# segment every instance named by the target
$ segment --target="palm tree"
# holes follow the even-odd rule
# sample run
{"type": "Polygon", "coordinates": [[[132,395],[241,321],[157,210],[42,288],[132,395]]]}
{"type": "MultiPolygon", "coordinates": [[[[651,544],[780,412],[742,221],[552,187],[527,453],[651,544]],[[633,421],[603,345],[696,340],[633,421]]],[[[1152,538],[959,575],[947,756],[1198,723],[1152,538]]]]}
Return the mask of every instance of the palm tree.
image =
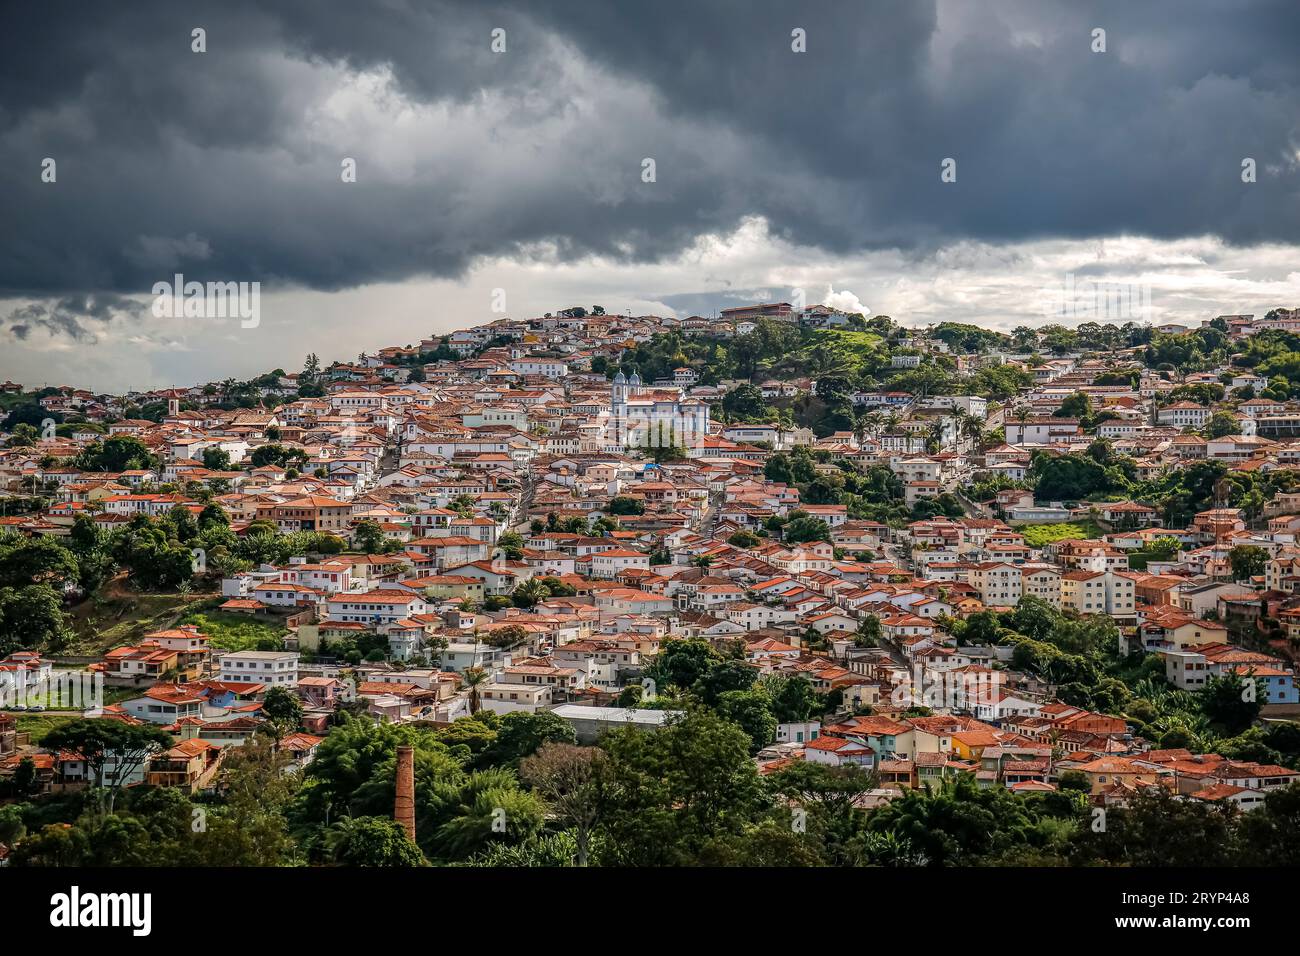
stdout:
{"type": "Polygon", "coordinates": [[[871,432],[871,418],[874,413],[868,414],[859,414],[854,417],[854,436],[858,443],[862,444],[871,432]]]}
{"type": "Polygon", "coordinates": [[[965,425],[966,421],[970,418],[969,412],[964,408],[960,406],[954,406],[951,410],[951,414],[954,424],[954,434],[960,447],[960,439],[966,434],[965,425]]]}
{"type": "Polygon", "coordinates": [[[927,448],[937,452],[942,450],[942,441],[945,431],[942,420],[936,420],[927,428],[927,448]]]}
{"type": "Polygon", "coordinates": [[[481,708],[481,701],[478,688],[489,681],[490,675],[486,670],[480,667],[473,667],[465,670],[461,675],[462,681],[469,691],[469,704],[471,715],[476,714],[481,708]]]}
{"type": "Polygon", "coordinates": [[[511,596],[523,606],[532,607],[551,596],[549,587],[538,578],[531,578],[516,586],[511,596]]]}
{"type": "Polygon", "coordinates": [[[910,841],[893,830],[864,832],[859,851],[866,860],[881,866],[890,867],[910,867],[922,865],[925,861],[923,855],[914,849],[910,841]]]}

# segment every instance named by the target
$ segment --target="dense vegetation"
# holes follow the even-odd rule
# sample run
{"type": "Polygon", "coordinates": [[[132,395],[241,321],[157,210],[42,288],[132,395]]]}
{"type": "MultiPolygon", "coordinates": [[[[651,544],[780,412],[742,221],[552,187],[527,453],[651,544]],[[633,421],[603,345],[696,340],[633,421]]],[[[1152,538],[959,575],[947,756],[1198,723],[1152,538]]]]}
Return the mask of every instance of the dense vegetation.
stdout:
{"type": "MultiPolygon", "coordinates": [[[[799,488],[802,503],[812,505],[843,504],[850,519],[867,519],[898,526],[911,520],[922,520],[941,515],[960,518],[965,512],[960,503],[949,493],[920,501],[910,509],[904,504],[904,484],[900,477],[883,465],[860,470],[849,462],[831,463],[829,452],[812,450],[798,445],[789,452],[776,453],[768,458],[764,472],[766,478],[799,488]]],[[[792,515],[787,519],[775,519],[769,530],[780,530],[798,516],[792,515]]],[[[791,540],[787,529],[784,540],[791,540]]],[[[819,537],[829,541],[829,534],[819,537]]]]}
{"type": "MultiPolygon", "coordinates": [[[[336,554],[343,550],[344,542],[334,535],[312,532],[281,533],[269,522],[254,522],[246,535],[236,537],[222,508],[210,504],[196,514],[182,505],[156,520],[139,514],[120,528],[107,530],[85,515],[78,516],[67,539],[23,536],[10,532],[0,535],[0,657],[21,649],[61,650],[70,639],[69,620],[64,608],[65,599],[93,593],[125,571],[124,583],[142,592],[187,592],[198,587],[211,587],[224,576],[265,563],[286,563],[291,556],[306,554],[336,554]]],[[[218,626],[237,627],[234,621],[217,621],[218,626]]],[[[231,638],[237,645],[242,639],[232,633],[231,638]]]]}
{"type": "MultiPolygon", "coordinates": [[[[858,802],[879,783],[873,772],[798,762],[763,777],[750,757],[754,741],[744,728],[710,708],[697,706],[656,733],[624,728],[606,734],[596,746],[576,747],[568,724],[552,715],[481,713],[441,729],[349,719],[332,732],[306,771],[289,772],[288,757],[262,735],[227,754],[222,792],[191,797],[179,790],[135,787],[110,800],[101,790],[19,800],[0,808],[0,841],[16,846],[11,865],[187,866],[280,865],[420,866],[429,863],[476,866],[671,865],[815,866],[1093,865],[1291,865],[1300,862],[1300,785],[1272,793],[1262,807],[1242,816],[1220,806],[1181,800],[1161,792],[1143,792],[1124,808],[1107,808],[1104,827],[1098,829],[1082,775],[1067,773],[1058,792],[1017,796],[1003,788],[980,789],[969,777],[951,777],[939,787],[907,792],[879,810],[857,809],[858,802]],[[411,845],[391,818],[397,744],[414,747],[417,844],[411,845]]],[[[80,740],[75,726],[63,735],[80,740]]]]}

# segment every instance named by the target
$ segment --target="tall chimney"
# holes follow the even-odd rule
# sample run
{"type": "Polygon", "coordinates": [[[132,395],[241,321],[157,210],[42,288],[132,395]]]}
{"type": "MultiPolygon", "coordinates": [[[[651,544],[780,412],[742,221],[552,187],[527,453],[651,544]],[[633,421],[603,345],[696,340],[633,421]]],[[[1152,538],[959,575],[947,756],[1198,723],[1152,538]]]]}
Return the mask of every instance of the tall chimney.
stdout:
{"type": "Polygon", "coordinates": [[[403,828],[409,840],[415,841],[414,777],[413,772],[413,747],[406,745],[399,745],[396,751],[397,760],[396,775],[396,790],[394,818],[403,828]]]}

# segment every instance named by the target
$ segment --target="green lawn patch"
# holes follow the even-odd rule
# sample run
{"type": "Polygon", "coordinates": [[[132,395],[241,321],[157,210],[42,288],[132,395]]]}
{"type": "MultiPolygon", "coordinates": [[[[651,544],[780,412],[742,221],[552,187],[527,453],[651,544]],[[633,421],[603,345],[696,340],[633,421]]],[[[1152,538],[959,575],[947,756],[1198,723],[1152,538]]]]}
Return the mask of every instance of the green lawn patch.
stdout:
{"type": "Polygon", "coordinates": [[[765,361],[764,368],[759,374],[763,377],[788,378],[814,374],[819,370],[836,369],[835,374],[852,375],[859,371],[869,357],[881,348],[882,340],[876,333],[854,330],[802,330],[800,346],[788,354],[771,358],[765,361]]]}
{"type": "Polygon", "coordinates": [[[1017,529],[1024,537],[1026,543],[1029,547],[1040,548],[1049,543],[1067,539],[1096,539],[1102,537],[1105,533],[1094,521],[1085,521],[1021,526],[1017,529]]]}
{"type": "Polygon", "coordinates": [[[77,718],[66,716],[50,716],[44,715],[26,716],[17,714],[17,732],[30,734],[30,743],[35,746],[40,745],[46,735],[55,729],[77,718]]]}
{"type": "Polygon", "coordinates": [[[178,623],[195,625],[203,634],[209,635],[213,649],[228,651],[259,650],[278,650],[283,648],[283,639],[287,631],[279,621],[253,617],[245,614],[208,610],[196,611],[185,614],[178,623]]]}

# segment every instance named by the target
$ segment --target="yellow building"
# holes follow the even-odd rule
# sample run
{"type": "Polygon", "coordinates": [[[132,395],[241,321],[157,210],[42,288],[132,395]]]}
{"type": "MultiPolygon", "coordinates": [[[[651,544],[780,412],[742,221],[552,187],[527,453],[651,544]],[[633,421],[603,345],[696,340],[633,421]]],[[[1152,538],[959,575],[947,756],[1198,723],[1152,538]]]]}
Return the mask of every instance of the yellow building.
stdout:
{"type": "Polygon", "coordinates": [[[457,575],[438,575],[403,582],[408,585],[419,588],[427,599],[432,601],[447,600],[467,600],[480,603],[484,597],[484,583],[481,579],[457,575]]]}
{"type": "Polygon", "coordinates": [[[1061,609],[1073,610],[1080,614],[1098,614],[1106,612],[1106,574],[1102,572],[1076,571],[1069,571],[1061,574],[1061,609]]]}

